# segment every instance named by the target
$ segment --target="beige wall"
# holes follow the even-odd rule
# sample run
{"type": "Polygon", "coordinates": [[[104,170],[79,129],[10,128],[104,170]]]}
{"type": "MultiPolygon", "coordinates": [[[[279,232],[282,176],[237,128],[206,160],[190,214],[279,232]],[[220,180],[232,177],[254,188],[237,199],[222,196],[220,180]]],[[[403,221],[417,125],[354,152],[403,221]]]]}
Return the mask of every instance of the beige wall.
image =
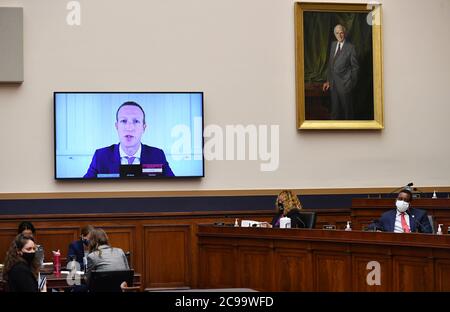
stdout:
{"type": "Polygon", "coordinates": [[[81,27],[71,27],[66,24],[66,0],[2,1],[0,5],[24,6],[24,83],[20,86],[0,85],[0,155],[0,193],[157,190],[373,187],[396,186],[412,181],[418,186],[450,186],[450,124],[448,120],[450,113],[450,40],[450,0],[390,0],[383,1],[385,131],[298,132],[295,125],[294,1],[290,0],[81,0],[82,12],[81,27]],[[53,120],[52,93],[56,91],[146,91],[203,90],[205,94],[205,123],[223,126],[230,124],[280,124],[280,165],[276,172],[260,172],[260,161],[206,161],[206,178],[197,180],[102,183],[58,182],[53,179],[53,120]]]}

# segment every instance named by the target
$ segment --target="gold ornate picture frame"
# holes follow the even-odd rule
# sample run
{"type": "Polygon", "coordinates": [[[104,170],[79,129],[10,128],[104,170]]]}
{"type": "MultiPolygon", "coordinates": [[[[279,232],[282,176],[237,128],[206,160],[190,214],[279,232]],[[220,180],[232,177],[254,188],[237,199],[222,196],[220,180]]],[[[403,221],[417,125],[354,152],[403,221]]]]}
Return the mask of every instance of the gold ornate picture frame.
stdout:
{"type": "Polygon", "coordinates": [[[379,130],[384,128],[383,118],[382,41],[381,5],[369,4],[304,3],[298,1],[295,5],[296,74],[297,128],[303,130],[326,129],[374,129],[379,130]]]}

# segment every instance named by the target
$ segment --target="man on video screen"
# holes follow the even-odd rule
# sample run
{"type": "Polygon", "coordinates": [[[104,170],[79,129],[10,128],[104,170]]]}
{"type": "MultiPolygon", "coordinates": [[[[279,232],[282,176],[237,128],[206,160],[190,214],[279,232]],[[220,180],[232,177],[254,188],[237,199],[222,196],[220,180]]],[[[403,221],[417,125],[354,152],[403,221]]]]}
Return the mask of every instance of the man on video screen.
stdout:
{"type": "Polygon", "coordinates": [[[130,101],[122,104],[117,110],[115,126],[119,137],[120,143],[116,144],[96,150],[91,163],[84,178],[96,178],[100,175],[107,177],[108,174],[118,174],[123,166],[141,165],[142,169],[143,175],[158,176],[174,176],[174,175],[167,161],[163,150],[143,144],[141,142],[141,138],[146,128],[145,113],[141,106],[135,102],[130,101]]]}

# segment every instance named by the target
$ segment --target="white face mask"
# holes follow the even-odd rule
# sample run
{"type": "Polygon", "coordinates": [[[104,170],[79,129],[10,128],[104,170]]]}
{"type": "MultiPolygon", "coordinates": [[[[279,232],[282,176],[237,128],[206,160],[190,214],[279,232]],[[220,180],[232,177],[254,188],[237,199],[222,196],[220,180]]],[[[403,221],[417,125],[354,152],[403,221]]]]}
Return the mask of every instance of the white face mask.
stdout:
{"type": "Polygon", "coordinates": [[[402,200],[397,200],[396,203],[397,210],[400,212],[404,212],[408,210],[409,207],[409,203],[402,200]]]}

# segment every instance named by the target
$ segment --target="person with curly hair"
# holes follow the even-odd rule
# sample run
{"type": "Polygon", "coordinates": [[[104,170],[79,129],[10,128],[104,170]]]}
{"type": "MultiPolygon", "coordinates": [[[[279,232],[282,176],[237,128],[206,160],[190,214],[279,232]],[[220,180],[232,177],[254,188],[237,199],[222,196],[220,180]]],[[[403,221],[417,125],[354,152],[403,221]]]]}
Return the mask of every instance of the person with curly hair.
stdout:
{"type": "MultiPolygon", "coordinates": [[[[7,284],[7,289],[11,292],[39,292],[38,281],[38,277],[40,265],[39,260],[35,255],[36,253],[36,246],[33,237],[21,233],[17,235],[13,242],[12,242],[4,260],[3,279],[7,284]]],[[[44,284],[41,291],[46,292],[46,285],[44,284]]]]}
{"type": "Polygon", "coordinates": [[[288,190],[282,190],[279,194],[275,202],[275,206],[277,211],[277,213],[273,218],[271,223],[272,227],[279,227],[281,218],[289,215],[302,209],[302,206],[297,196],[292,191],[288,190]]]}

